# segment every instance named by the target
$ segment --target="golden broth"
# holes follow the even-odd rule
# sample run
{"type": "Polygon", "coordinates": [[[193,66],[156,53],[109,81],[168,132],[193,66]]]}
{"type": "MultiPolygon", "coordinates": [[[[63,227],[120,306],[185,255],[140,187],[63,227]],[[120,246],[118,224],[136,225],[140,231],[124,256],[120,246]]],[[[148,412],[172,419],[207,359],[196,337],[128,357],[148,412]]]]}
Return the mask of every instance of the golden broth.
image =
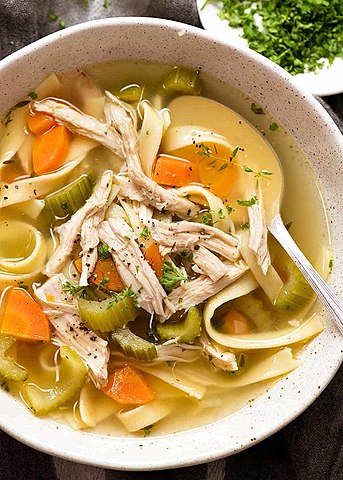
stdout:
{"type": "MultiPolygon", "coordinates": [[[[291,233],[298,244],[319,272],[324,278],[328,275],[331,246],[327,215],[317,180],[308,162],[295,142],[280,126],[274,132],[268,128],[274,121],[266,111],[263,116],[255,114],[251,109],[251,100],[233,87],[202,73],[204,84],[202,95],[215,100],[231,108],[243,117],[241,124],[233,114],[230,129],[225,125],[218,124],[219,133],[226,137],[233,149],[238,143],[237,138],[243,134],[245,138],[241,154],[248,164],[255,167],[256,151],[263,162],[263,168],[269,169],[275,152],[282,164],[284,179],[284,193],[281,210],[285,223],[292,222],[291,233]],[[258,144],[249,137],[251,125],[260,132],[258,144]]],[[[211,387],[202,400],[193,399],[175,391],[175,407],[170,415],[158,422],[152,429],[152,434],[165,434],[196,427],[217,420],[238,410],[251,402],[269,388],[275,380],[271,380],[233,389],[221,387],[211,387]]],[[[170,98],[165,96],[161,87],[163,78],[171,66],[140,61],[116,61],[86,68],[87,73],[98,80],[100,86],[111,91],[118,91],[127,84],[135,84],[144,85],[144,97],[150,99],[159,109],[169,104],[170,98]]],[[[35,345],[19,343],[17,350],[17,361],[30,371],[29,381],[48,386],[53,382],[55,375],[53,359],[56,349],[50,345],[35,345]],[[44,358],[45,370],[41,370],[44,358]]],[[[118,172],[120,164],[117,158],[101,146],[91,151],[83,162],[71,173],[61,180],[60,185],[65,184],[85,172],[96,175],[106,167],[118,172]]],[[[16,207],[9,207],[0,211],[0,220],[23,218],[39,228],[46,238],[51,248],[50,225],[41,220],[36,221],[27,216],[16,207]]],[[[231,181],[232,177],[243,175],[233,167],[222,176],[213,189],[231,205],[242,194],[234,188],[220,195],[224,188],[222,181],[226,184],[231,181]]],[[[97,426],[92,431],[116,435],[130,435],[116,418],[112,416],[97,426]]],[[[215,183],[212,170],[203,172],[194,153],[185,147],[181,147],[171,153],[187,158],[197,163],[200,180],[209,185],[215,183]]],[[[270,350],[259,352],[246,352],[244,361],[249,365],[272,353],[270,350]]],[[[273,188],[278,189],[276,177],[265,183],[264,188],[270,187],[273,195],[273,188]]],[[[62,97],[77,103],[77,99],[71,92],[60,92],[62,97]]],[[[200,360],[198,372],[212,368],[206,360],[200,360]]],[[[158,390],[158,381],[153,377],[148,377],[153,387],[158,390]]],[[[223,146],[219,153],[223,156],[233,152],[223,146]]],[[[10,384],[12,393],[18,394],[20,389],[10,384]]],[[[199,124],[204,122],[205,112],[200,112],[199,124]]],[[[174,372],[175,378],[182,367],[176,366],[174,372]]],[[[62,416],[65,412],[65,406],[59,410],[62,416]]],[[[0,255],[3,249],[0,241],[0,255]]],[[[73,78],[69,73],[65,78],[73,78]]],[[[227,372],[228,383],[231,377],[227,372]]],[[[99,391],[99,397],[105,395],[99,391]]]]}

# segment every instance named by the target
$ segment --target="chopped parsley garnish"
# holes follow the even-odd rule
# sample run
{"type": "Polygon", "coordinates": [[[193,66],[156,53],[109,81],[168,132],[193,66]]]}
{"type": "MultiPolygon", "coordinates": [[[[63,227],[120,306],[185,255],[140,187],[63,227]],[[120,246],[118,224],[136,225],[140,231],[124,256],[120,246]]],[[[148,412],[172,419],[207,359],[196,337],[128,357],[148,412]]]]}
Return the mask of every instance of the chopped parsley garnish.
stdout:
{"type": "Polygon", "coordinates": [[[333,268],[333,258],[330,258],[329,263],[329,272],[331,275],[333,268]]]}
{"type": "Polygon", "coordinates": [[[49,15],[49,19],[52,21],[56,21],[58,19],[58,15],[54,12],[50,12],[49,15]]]}
{"type": "Polygon", "coordinates": [[[109,3],[108,0],[104,0],[103,5],[104,8],[108,8],[109,3]]]}
{"type": "Polygon", "coordinates": [[[219,219],[224,219],[226,218],[222,208],[221,207],[218,211],[218,215],[219,219]]]}
{"type": "Polygon", "coordinates": [[[252,109],[253,113],[258,114],[263,114],[265,113],[263,109],[259,106],[253,102],[251,104],[251,111],[252,109]]]}
{"type": "Polygon", "coordinates": [[[222,0],[219,17],[228,21],[229,25],[233,28],[239,27],[243,29],[242,35],[247,41],[249,47],[278,64],[292,74],[315,71],[327,64],[331,64],[336,57],[342,57],[343,13],[343,0],[305,0],[301,1],[293,0],[222,0]],[[262,25],[257,24],[257,18],[261,21],[262,25]]]}
{"type": "Polygon", "coordinates": [[[232,152],[231,157],[232,160],[237,154],[239,150],[239,146],[236,146],[232,152]]]}
{"type": "Polygon", "coordinates": [[[250,228],[250,223],[248,222],[246,222],[242,224],[241,225],[242,230],[246,230],[250,228]]]}
{"type": "Polygon", "coordinates": [[[98,286],[97,288],[100,290],[101,289],[103,289],[110,280],[108,277],[104,276],[101,282],[98,286]]]}
{"type": "Polygon", "coordinates": [[[89,6],[89,0],[82,0],[82,8],[87,9],[89,6]]]}
{"type": "Polygon", "coordinates": [[[144,226],[144,227],[141,232],[139,236],[142,238],[144,238],[146,240],[149,238],[150,234],[150,232],[147,226],[144,226]]]}
{"type": "Polygon", "coordinates": [[[162,285],[168,292],[179,285],[182,281],[184,281],[188,279],[177,269],[173,263],[169,261],[165,261],[162,268],[163,274],[161,278],[160,277],[160,282],[162,285]]]}
{"type": "Polygon", "coordinates": [[[110,247],[106,244],[104,243],[98,246],[98,255],[100,260],[104,260],[110,257],[109,248],[110,247]]]}
{"type": "Polygon", "coordinates": [[[234,208],[229,205],[226,205],[226,207],[228,214],[230,214],[234,212],[235,210],[234,208]]]}
{"type": "Polygon", "coordinates": [[[212,214],[208,211],[202,214],[200,219],[201,223],[205,224],[206,225],[212,225],[213,220],[212,219],[212,214]]]}
{"type": "Polygon", "coordinates": [[[32,100],[36,100],[38,99],[38,95],[35,91],[31,91],[28,93],[28,97],[32,99],[32,100]]]}
{"type": "Polygon", "coordinates": [[[71,293],[69,294],[74,295],[78,293],[83,290],[84,290],[85,287],[71,284],[69,281],[67,281],[63,284],[62,289],[65,292],[71,293]]]}
{"type": "Polygon", "coordinates": [[[237,204],[241,206],[244,206],[249,207],[255,205],[257,202],[258,201],[257,196],[255,196],[247,200],[237,200],[237,204]]]}
{"type": "Polygon", "coordinates": [[[143,430],[144,434],[144,438],[150,435],[152,431],[153,425],[148,425],[150,426],[146,426],[143,430]]]}
{"type": "Polygon", "coordinates": [[[269,126],[269,130],[274,131],[276,131],[279,127],[279,126],[276,122],[272,122],[269,126]]]}
{"type": "Polygon", "coordinates": [[[108,309],[112,308],[115,303],[117,303],[125,298],[130,297],[131,297],[136,305],[137,301],[137,295],[139,292],[139,290],[136,294],[133,290],[131,285],[121,291],[119,294],[114,292],[111,293],[111,299],[107,306],[107,310],[108,309]]]}

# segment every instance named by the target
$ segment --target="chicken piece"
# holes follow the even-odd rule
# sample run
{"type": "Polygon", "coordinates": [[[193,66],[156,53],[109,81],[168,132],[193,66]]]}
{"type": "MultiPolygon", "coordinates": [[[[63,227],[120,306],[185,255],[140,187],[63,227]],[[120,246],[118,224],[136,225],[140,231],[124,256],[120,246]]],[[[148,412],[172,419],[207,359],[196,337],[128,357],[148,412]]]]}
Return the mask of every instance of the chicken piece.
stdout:
{"type": "Polygon", "coordinates": [[[103,173],[98,183],[94,188],[93,192],[84,205],[71,217],[69,221],[56,228],[60,238],[60,243],[53,253],[45,268],[45,274],[50,277],[60,271],[75,246],[75,242],[81,234],[82,260],[82,274],[83,284],[87,285],[87,279],[88,275],[94,268],[97,258],[97,252],[96,247],[99,241],[97,231],[97,227],[104,218],[111,190],[112,182],[112,172],[108,170],[103,173]]]}
{"type": "Polygon", "coordinates": [[[231,263],[225,262],[225,264],[227,271],[225,275],[215,282],[213,281],[207,276],[202,275],[195,279],[187,282],[185,282],[178,287],[172,290],[168,297],[174,306],[175,310],[187,310],[191,307],[200,304],[223,289],[224,288],[242,276],[249,268],[241,261],[236,263],[231,263]]]}
{"type": "Polygon", "coordinates": [[[126,173],[129,178],[134,185],[121,192],[122,196],[126,196],[132,200],[139,201],[149,205],[159,210],[170,210],[183,218],[188,218],[193,217],[199,212],[199,207],[184,197],[180,196],[172,189],[163,188],[150,178],[143,173],[139,156],[138,135],[132,115],[124,109],[121,102],[115,97],[108,92],[106,94],[110,100],[105,105],[105,115],[108,121],[121,134],[126,155],[126,160],[128,169],[126,173]]]}
{"type": "Polygon", "coordinates": [[[75,350],[89,367],[91,377],[97,387],[106,386],[108,377],[107,372],[107,366],[110,354],[108,346],[108,342],[97,335],[85,325],[81,321],[78,312],[77,298],[64,290],[63,287],[66,283],[68,279],[62,274],[54,276],[45,282],[41,287],[35,288],[34,292],[36,297],[43,306],[43,309],[55,329],[54,338],[53,342],[58,345],[65,345],[69,346],[75,350]]]}
{"type": "Polygon", "coordinates": [[[271,262],[270,254],[268,249],[267,236],[268,233],[263,212],[261,192],[260,193],[260,197],[258,201],[253,205],[248,207],[249,223],[250,227],[249,248],[255,253],[258,265],[261,267],[263,273],[266,275],[271,262]]]}
{"type": "Polygon", "coordinates": [[[195,265],[192,268],[194,272],[202,274],[208,276],[211,280],[215,282],[224,276],[227,272],[227,267],[216,255],[211,252],[206,248],[202,246],[198,246],[198,248],[193,250],[193,257],[192,259],[195,265]]]}
{"type": "Polygon", "coordinates": [[[110,149],[115,154],[124,159],[124,153],[122,140],[117,131],[108,124],[102,122],[93,117],[82,112],[67,102],[51,98],[47,98],[43,100],[33,102],[32,107],[32,111],[42,112],[51,115],[60,123],[64,125],[73,132],[91,139],[110,149]]]}
{"type": "Polygon", "coordinates": [[[67,281],[67,279],[64,274],[60,273],[50,278],[42,285],[38,288],[34,283],[33,287],[34,293],[37,298],[44,305],[46,314],[54,314],[63,311],[63,312],[73,314],[78,312],[78,305],[77,298],[68,291],[64,286],[67,281]]]}
{"type": "Polygon", "coordinates": [[[176,310],[169,301],[164,290],[158,280],[154,272],[144,257],[136,241],[137,237],[131,228],[122,218],[111,219],[104,221],[100,226],[99,233],[101,241],[105,243],[110,247],[110,251],[116,265],[119,274],[123,281],[127,286],[131,285],[134,291],[139,293],[138,300],[138,304],[143,308],[150,313],[154,312],[159,315],[164,319],[176,310]]]}
{"type": "Polygon", "coordinates": [[[89,368],[91,377],[96,387],[100,388],[108,383],[108,376],[107,367],[110,355],[108,346],[108,342],[97,335],[84,324],[81,322],[80,317],[76,314],[61,313],[48,316],[50,322],[55,329],[53,343],[60,346],[65,345],[73,348],[86,364],[89,368]]]}
{"type": "Polygon", "coordinates": [[[231,235],[227,234],[216,228],[198,223],[184,221],[176,222],[169,224],[156,220],[152,220],[149,225],[151,225],[150,229],[152,238],[161,245],[166,247],[170,247],[170,252],[174,251],[178,251],[186,249],[193,249],[196,245],[205,247],[209,250],[213,251],[232,261],[236,261],[239,257],[238,240],[231,235]]]}
{"type": "Polygon", "coordinates": [[[203,332],[197,341],[201,344],[204,354],[211,359],[211,363],[219,369],[226,371],[237,371],[238,367],[235,355],[231,352],[223,350],[218,344],[213,344],[209,339],[207,335],[203,332]]]}

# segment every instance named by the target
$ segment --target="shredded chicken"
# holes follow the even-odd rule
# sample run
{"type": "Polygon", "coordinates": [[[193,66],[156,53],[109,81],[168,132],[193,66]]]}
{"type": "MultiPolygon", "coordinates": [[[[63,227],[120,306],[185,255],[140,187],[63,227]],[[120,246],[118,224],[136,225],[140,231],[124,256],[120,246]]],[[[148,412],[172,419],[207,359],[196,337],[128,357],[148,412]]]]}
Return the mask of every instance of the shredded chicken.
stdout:
{"type": "Polygon", "coordinates": [[[111,254],[116,264],[119,274],[123,281],[127,286],[131,285],[135,292],[139,292],[138,301],[140,306],[150,313],[155,312],[163,318],[165,318],[175,311],[173,305],[168,299],[164,290],[158,280],[154,272],[144,257],[136,241],[137,238],[132,229],[125,221],[120,218],[106,220],[100,225],[99,233],[101,240],[109,246],[111,254]]]}
{"type": "Polygon", "coordinates": [[[46,275],[50,277],[55,274],[61,271],[64,264],[72,252],[75,245],[75,241],[81,236],[82,257],[82,273],[80,283],[82,285],[87,285],[87,279],[89,274],[94,268],[97,258],[97,251],[96,247],[99,242],[97,227],[104,218],[111,190],[112,182],[112,172],[108,170],[103,173],[98,183],[95,187],[93,193],[82,207],[71,217],[69,221],[56,228],[60,238],[60,243],[53,253],[46,266],[45,271],[46,275]]]}
{"type": "Polygon", "coordinates": [[[262,194],[260,190],[260,196],[258,201],[253,205],[248,207],[249,222],[250,226],[249,248],[255,253],[258,265],[260,266],[264,274],[266,274],[271,263],[270,253],[269,253],[267,241],[267,229],[264,216],[262,205],[262,194]]]}
{"type": "Polygon", "coordinates": [[[198,248],[193,251],[193,261],[195,265],[192,268],[194,272],[202,274],[208,276],[211,280],[215,282],[224,276],[227,272],[227,266],[214,254],[204,247],[198,245],[198,248]]]}
{"type": "Polygon", "coordinates": [[[42,305],[44,310],[55,330],[55,337],[53,341],[57,345],[67,345],[74,349],[89,367],[91,377],[96,386],[99,387],[106,385],[108,379],[107,366],[110,354],[108,346],[108,342],[104,340],[83,324],[78,314],[77,299],[70,294],[63,291],[63,286],[67,280],[63,273],[52,277],[40,287],[35,289],[35,295],[42,305]]]}
{"type": "Polygon", "coordinates": [[[237,371],[238,367],[235,355],[231,352],[223,350],[218,344],[213,344],[205,333],[202,333],[198,340],[201,344],[203,353],[210,358],[212,364],[216,367],[222,370],[227,371],[237,371]]]}
{"type": "Polygon", "coordinates": [[[187,310],[193,306],[198,305],[217,293],[240,277],[249,269],[242,261],[235,263],[224,262],[228,272],[215,282],[213,281],[207,276],[202,275],[195,279],[183,283],[178,287],[172,290],[172,292],[167,296],[174,306],[175,310],[187,310]]]}
{"type": "Polygon", "coordinates": [[[184,218],[189,218],[194,216],[199,212],[199,207],[189,200],[177,195],[176,191],[162,187],[143,173],[139,156],[138,135],[132,115],[124,109],[121,102],[115,97],[108,92],[106,94],[110,100],[105,105],[105,115],[108,121],[121,134],[126,155],[126,160],[128,169],[126,173],[133,185],[127,186],[129,182],[118,179],[121,184],[121,194],[133,200],[139,201],[154,207],[160,211],[166,210],[170,210],[184,218]]]}
{"type": "Polygon", "coordinates": [[[169,224],[156,220],[152,220],[150,224],[151,226],[151,235],[153,239],[163,246],[170,248],[169,252],[187,249],[193,249],[197,245],[205,246],[207,249],[218,253],[227,259],[233,261],[237,260],[239,256],[238,241],[236,238],[213,227],[194,222],[181,221],[169,224]]]}

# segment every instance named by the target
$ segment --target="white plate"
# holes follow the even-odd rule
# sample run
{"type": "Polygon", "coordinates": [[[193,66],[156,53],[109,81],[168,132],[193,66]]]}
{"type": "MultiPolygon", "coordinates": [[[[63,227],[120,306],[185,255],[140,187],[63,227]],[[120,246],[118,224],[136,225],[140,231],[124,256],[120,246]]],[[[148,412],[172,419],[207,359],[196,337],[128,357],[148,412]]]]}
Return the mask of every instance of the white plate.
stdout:
{"type": "MultiPolygon", "coordinates": [[[[323,68],[317,73],[296,74],[294,77],[299,85],[315,95],[324,96],[337,94],[343,92],[343,59],[337,57],[331,66],[323,68]]],[[[240,46],[242,48],[248,48],[247,41],[240,36],[242,29],[234,29],[229,26],[226,20],[221,20],[218,16],[220,9],[220,4],[216,4],[209,2],[202,10],[205,0],[197,0],[197,5],[200,18],[202,24],[205,29],[216,35],[220,38],[234,45],[240,46]]]]}

